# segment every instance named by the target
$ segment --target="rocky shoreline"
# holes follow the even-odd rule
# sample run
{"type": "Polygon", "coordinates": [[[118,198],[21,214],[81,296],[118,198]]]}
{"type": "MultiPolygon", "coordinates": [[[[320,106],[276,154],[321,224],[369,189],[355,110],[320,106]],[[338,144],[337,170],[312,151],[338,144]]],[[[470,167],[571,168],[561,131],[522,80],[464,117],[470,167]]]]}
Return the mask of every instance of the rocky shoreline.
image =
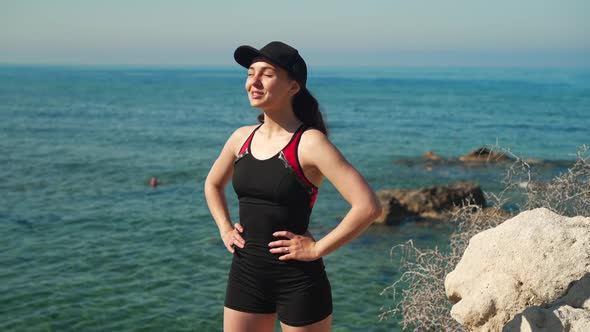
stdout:
{"type": "MultiPolygon", "coordinates": [[[[444,185],[435,185],[414,189],[380,189],[377,194],[382,206],[382,214],[373,222],[376,224],[397,225],[405,221],[410,221],[430,219],[435,220],[448,220],[457,209],[466,205],[475,205],[485,209],[486,202],[483,192],[479,184],[471,181],[460,181],[444,185]]],[[[485,147],[481,147],[455,159],[446,159],[432,151],[427,151],[423,156],[423,161],[429,163],[444,163],[461,162],[468,166],[481,166],[491,162],[513,161],[514,159],[505,154],[491,150],[485,147]]]]}
{"type": "Polygon", "coordinates": [[[483,191],[478,183],[471,181],[460,181],[443,185],[434,185],[413,189],[385,189],[377,192],[384,211],[376,223],[393,225],[408,221],[428,219],[451,220],[457,211],[460,220],[463,206],[473,206],[473,212],[466,220],[473,226],[453,235],[451,254],[441,254],[437,249],[421,252],[416,250],[421,261],[412,262],[400,280],[412,280],[413,286],[404,299],[403,306],[395,308],[404,314],[404,324],[420,324],[414,331],[422,331],[422,324],[430,330],[433,326],[451,330],[519,332],[569,331],[576,332],[590,331],[590,217],[589,204],[590,200],[588,158],[584,155],[588,150],[583,146],[578,153],[576,162],[545,161],[514,159],[508,155],[481,148],[459,158],[446,159],[431,151],[425,153],[418,167],[424,165],[429,172],[437,165],[453,165],[448,169],[453,170],[452,182],[472,173],[462,167],[476,167],[504,163],[517,163],[526,172],[524,177],[508,178],[516,181],[510,184],[525,189],[527,201],[522,212],[512,216],[498,207],[487,208],[483,191]],[[569,165],[567,171],[550,180],[531,178],[532,165],[569,165]],[[445,315],[435,322],[423,319],[447,310],[449,300],[453,305],[449,316],[445,315]],[[443,286],[444,294],[430,288],[429,285],[443,286]]]}
{"type": "MultiPolygon", "coordinates": [[[[453,165],[469,167],[484,167],[489,165],[493,165],[505,163],[510,163],[518,160],[509,154],[493,150],[484,146],[476,149],[468,153],[458,157],[445,157],[431,150],[425,152],[420,159],[402,159],[393,161],[396,164],[411,166],[416,165],[423,165],[428,167],[437,166],[453,165]]],[[[522,160],[530,165],[541,167],[566,166],[571,165],[571,161],[563,160],[547,160],[531,158],[527,158],[522,160]]]]}

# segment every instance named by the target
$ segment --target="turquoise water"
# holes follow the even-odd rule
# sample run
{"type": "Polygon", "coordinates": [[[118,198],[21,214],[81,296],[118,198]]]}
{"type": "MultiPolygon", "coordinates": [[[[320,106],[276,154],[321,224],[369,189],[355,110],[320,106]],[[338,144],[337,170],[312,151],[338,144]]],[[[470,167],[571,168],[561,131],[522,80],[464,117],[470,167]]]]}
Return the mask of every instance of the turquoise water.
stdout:
{"type": "MultiPolygon", "coordinates": [[[[250,109],[243,86],[246,73],[236,68],[167,68],[6,66],[0,67],[0,296],[0,331],[220,331],[224,291],[231,257],[222,244],[215,223],[209,215],[202,190],[206,174],[230,133],[237,127],[254,123],[257,111],[250,109]],[[153,175],[161,184],[153,190],[148,183],[153,175]]],[[[309,87],[319,99],[331,130],[331,139],[375,188],[406,188],[464,180],[479,181],[485,191],[498,191],[501,167],[468,168],[457,165],[428,168],[417,162],[424,151],[433,150],[447,157],[458,156],[483,145],[498,143],[524,157],[555,160],[572,160],[578,144],[590,144],[590,70],[533,69],[311,68],[309,87]]],[[[334,292],[334,331],[400,331],[397,320],[379,321],[380,308],[392,305],[391,298],[378,294],[398,276],[397,259],[389,256],[390,247],[414,237],[421,246],[444,245],[449,229],[443,224],[407,223],[396,227],[374,226],[354,242],[324,258],[334,292]]],[[[311,221],[311,232],[320,237],[334,227],[348,210],[348,205],[327,181],[321,188],[311,221]]],[[[230,185],[227,191],[232,216],[237,216],[237,201],[230,185]]]]}

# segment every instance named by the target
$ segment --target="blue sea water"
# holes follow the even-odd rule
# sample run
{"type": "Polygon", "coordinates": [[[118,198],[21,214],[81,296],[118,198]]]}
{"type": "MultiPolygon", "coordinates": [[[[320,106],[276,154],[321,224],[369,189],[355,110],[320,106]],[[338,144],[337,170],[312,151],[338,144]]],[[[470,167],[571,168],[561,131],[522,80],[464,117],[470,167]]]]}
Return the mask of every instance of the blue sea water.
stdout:
{"type": "MultiPolygon", "coordinates": [[[[254,124],[258,111],[250,109],[244,87],[245,72],[236,68],[180,68],[61,66],[0,66],[0,331],[221,331],[224,292],[231,255],[226,251],[208,211],[202,189],[208,171],[228,136],[238,126],[254,124]],[[149,186],[150,177],[157,177],[161,183],[155,190],[149,186]]],[[[432,150],[446,157],[456,157],[487,144],[498,144],[523,157],[550,160],[573,160],[577,145],[590,144],[590,70],[569,69],[456,68],[311,68],[308,86],[318,98],[330,128],[331,140],[376,189],[407,188],[465,180],[478,181],[487,192],[500,190],[502,169],[492,167],[474,168],[455,166],[435,168],[423,167],[418,160],[425,151],[432,150]]],[[[379,313],[393,304],[391,297],[378,294],[399,276],[398,257],[390,257],[390,248],[411,238],[423,246],[444,246],[449,229],[445,224],[407,223],[395,227],[374,226],[353,242],[324,258],[334,294],[334,331],[402,331],[396,318],[379,321],[379,313]]],[[[321,188],[312,217],[311,230],[317,238],[333,229],[350,207],[327,181],[321,188]]],[[[227,192],[231,215],[237,218],[237,201],[230,185],[227,192]]]]}

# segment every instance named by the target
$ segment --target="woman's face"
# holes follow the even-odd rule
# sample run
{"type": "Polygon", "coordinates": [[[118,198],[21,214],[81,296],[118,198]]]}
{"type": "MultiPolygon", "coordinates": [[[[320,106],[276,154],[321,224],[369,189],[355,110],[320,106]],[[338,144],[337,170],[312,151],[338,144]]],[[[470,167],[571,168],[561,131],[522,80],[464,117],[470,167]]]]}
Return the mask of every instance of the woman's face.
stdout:
{"type": "Polygon", "coordinates": [[[255,58],[248,70],[248,74],[245,86],[248,93],[249,100],[252,107],[264,109],[277,108],[282,108],[290,104],[291,97],[297,92],[299,88],[297,82],[290,79],[287,72],[283,69],[274,65],[263,58],[255,58]]]}

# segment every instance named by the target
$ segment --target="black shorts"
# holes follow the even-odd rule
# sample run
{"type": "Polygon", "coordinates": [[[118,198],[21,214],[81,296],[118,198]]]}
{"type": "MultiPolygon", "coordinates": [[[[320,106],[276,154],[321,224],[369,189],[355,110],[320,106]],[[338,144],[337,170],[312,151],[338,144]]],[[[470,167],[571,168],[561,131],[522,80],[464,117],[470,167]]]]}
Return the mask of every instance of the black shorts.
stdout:
{"type": "Polygon", "coordinates": [[[225,301],[225,307],[239,311],[253,313],[276,313],[280,321],[291,326],[304,326],[318,322],[329,316],[332,312],[332,302],[331,287],[325,271],[322,259],[310,262],[306,262],[293,260],[276,262],[269,262],[265,260],[259,260],[254,257],[245,257],[238,250],[234,255],[228,278],[225,301]]]}

